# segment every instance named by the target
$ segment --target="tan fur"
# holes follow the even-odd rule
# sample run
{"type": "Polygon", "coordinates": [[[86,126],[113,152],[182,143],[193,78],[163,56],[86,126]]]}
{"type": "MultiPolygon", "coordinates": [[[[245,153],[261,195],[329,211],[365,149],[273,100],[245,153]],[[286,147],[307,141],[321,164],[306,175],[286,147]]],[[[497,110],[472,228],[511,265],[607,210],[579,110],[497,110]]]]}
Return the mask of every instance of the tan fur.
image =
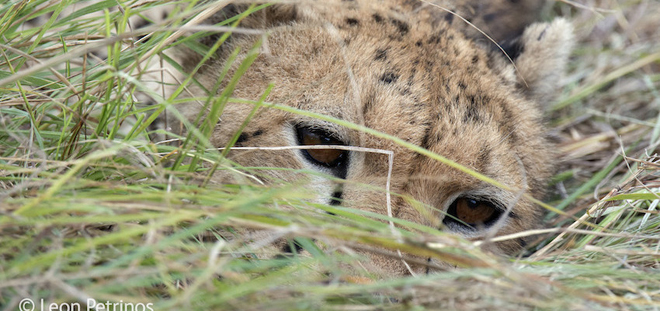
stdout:
{"type": "MultiPolygon", "coordinates": [[[[540,106],[553,99],[572,41],[571,26],[563,20],[529,26],[518,43],[523,49],[516,61],[517,71],[499,50],[493,50],[471,30],[455,25],[461,21],[446,22],[446,12],[432,5],[415,1],[346,1],[332,0],[273,6],[245,20],[243,26],[269,30],[266,42],[254,64],[242,78],[233,97],[257,100],[270,82],[276,85],[266,100],[346,120],[399,138],[437,153],[515,189],[520,189],[541,200],[552,169],[553,147],[545,138],[540,106]],[[462,32],[470,32],[468,40],[462,32]]],[[[395,153],[391,192],[408,195],[429,207],[424,214],[399,197],[393,197],[393,216],[442,229],[443,212],[458,195],[472,194],[496,200],[512,210],[516,217],[507,217],[492,231],[456,232],[472,239],[495,233],[505,235],[536,227],[542,209],[519,197],[520,192],[503,190],[469,176],[462,172],[389,141],[322,121],[278,110],[261,108],[245,130],[240,146],[297,146],[293,127],[299,124],[324,129],[353,146],[390,150],[395,153]]],[[[384,188],[388,169],[387,157],[379,154],[351,151],[346,183],[342,184],[343,205],[386,215],[385,196],[382,191],[370,191],[364,184],[384,188]]],[[[273,151],[237,151],[230,152],[230,158],[243,165],[300,168],[328,172],[305,160],[299,150],[273,151]]],[[[237,130],[251,109],[251,105],[229,103],[212,135],[213,146],[224,147],[237,130]]],[[[207,64],[196,77],[210,89],[217,80],[228,54],[238,46],[246,52],[260,36],[242,35],[233,37],[220,51],[218,59],[207,64]]],[[[291,181],[308,178],[320,202],[328,204],[338,184],[321,177],[313,177],[282,171],[271,171],[271,176],[291,181]]],[[[375,265],[390,274],[409,273],[400,260],[372,255],[375,265]]],[[[523,247],[521,239],[497,243],[492,249],[510,255],[523,247]]],[[[199,109],[197,104],[191,103],[181,108],[187,115],[194,115],[199,109]]],[[[511,32],[490,34],[499,40],[511,40],[511,32]]],[[[420,272],[425,268],[412,266],[413,270],[420,272]]],[[[509,12],[504,9],[491,9],[495,12],[509,12]]],[[[458,7],[470,4],[458,2],[458,7]]],[[[533,3],[529,7],[541,7],[533,3]]]]}

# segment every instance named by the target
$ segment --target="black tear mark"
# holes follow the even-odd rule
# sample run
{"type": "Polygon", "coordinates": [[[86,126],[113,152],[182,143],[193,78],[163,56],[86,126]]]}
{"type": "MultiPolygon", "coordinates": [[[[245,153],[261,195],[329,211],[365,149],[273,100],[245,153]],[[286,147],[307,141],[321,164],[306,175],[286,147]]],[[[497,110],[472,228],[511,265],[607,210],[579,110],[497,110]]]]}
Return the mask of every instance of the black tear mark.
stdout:
{"type": "Polygon", "coordinates": [[[346,23],[350,26],[355,27],[359,26],[359,21],[357,19],[351,18],[346,18],[346,23]]]}
{"type": "Polygon", "coordinates": [[[391,23],[396,26],[398,30],[401,35],[406,35],[409,31],[409,25],[406,23],[402,21],[395,19],[391,19],[391,23]]]}
{"type": "MultiPolygon", "coordinates": [[[[330,201],[329,205],[334,206],[340,206],[342,202],[342,198],[343,192],[338,190],[333,193],[330,199],[330,201]]],[[[328,214],[335,215],[332,213],[328,212],[328,214]]]]}
{"type": "Polygon", "coordinates": [[[374,58],[374,60],[386,60],[387,58],[387,49],[378,49],[374,58]]]}
{"type": "Polygon", "coordinates": [[[389,84],[396,81],[399,77],[400,76],[396,74],[391,72],[386,72],[380,77],[380,81],[385,82],[383,83],[389,84]]]}
{"type": "Polygon", "coordinates": [[[373,18],[375,22],[380,23],[383,21],[383,17],[378,14],[373,14],[372,17],[373,18]]]}

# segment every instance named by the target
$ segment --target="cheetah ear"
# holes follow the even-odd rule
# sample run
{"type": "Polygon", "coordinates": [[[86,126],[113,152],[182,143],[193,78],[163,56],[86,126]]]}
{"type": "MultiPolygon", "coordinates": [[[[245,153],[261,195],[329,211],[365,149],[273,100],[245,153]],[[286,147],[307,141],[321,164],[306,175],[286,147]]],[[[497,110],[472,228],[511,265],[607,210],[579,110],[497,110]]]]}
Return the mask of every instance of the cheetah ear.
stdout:
{"type": "MultiPolygon", "coordinates": [[[[526,95],[530,99],[545,107],[556,98],[562,77],[565,71],[566,64],[574,43],[573,26],[564,18],[559,18],[549,23],[538,23],[528,26],[514,45],[505,48],[509,55],[514,56],[515,71],[504,70],[504,75],[513,80],[516,84],[526,95]]],[[[508,58],[506,62],[509,68],[513,69],[508,58]]]]}

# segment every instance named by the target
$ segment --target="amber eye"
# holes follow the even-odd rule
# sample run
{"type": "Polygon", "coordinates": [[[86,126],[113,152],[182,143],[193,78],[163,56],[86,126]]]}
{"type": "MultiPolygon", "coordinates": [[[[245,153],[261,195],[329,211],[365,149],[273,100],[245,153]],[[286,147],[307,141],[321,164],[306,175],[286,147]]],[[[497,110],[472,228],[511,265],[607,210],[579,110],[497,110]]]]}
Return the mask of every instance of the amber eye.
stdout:
{"type": "Polygon", "coordinates": [[[445,225],[456,224],[473,228],[478,227],[487,227],[493,224],[502,214],[502,210],[489,201],[465,197],[460,197],[453,202],[447,211],[448,215],[444,218],[443,222],[445,225]]]}
{"type": "MultiPolygon", "coordinates": [[[[348,153],[346,150],[336,149],[307,149],[303,151],[306,158],[315,164],[327,167],[334,168],[341,166],[345,161],[348,153]]],[[[344,143],[324,131],[320,130],[303,127],[298,127],[297,132],[299,145],[345,145],[344,143]]]]}

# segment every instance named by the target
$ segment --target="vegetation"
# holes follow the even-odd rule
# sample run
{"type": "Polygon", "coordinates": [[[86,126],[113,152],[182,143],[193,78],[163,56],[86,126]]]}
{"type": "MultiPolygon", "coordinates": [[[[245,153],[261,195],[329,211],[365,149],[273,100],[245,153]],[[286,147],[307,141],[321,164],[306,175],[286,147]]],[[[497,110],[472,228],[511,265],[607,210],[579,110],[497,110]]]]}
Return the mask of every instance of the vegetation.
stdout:
{"type": "MultiPolygon", "coordinates": [[[[216,112],[199,117],[185,138],[160,125],[166,113],[177,117],[176,106],[194,79],[172,80],[180,66],[166,52],[184,46],[210,58],[222,39],[211,49],[198,43],[199,35],[180,31],[194,28],[200,16],[221,8],[226,0],[198,5],[188,2],[118,0],[83,3],[78,1],[14,0],[0,4],[0,308],[17,311],[28,297],[36,303],[83,305],[91,298],[100,303],[124,303],[155,310],[272,309],[461,309],[656,310],[660,308],[660,196],[659,159],[655,153],[660,143],[660,37],[660,2],[648,0],[558,2],[546,16],[564,15],[574,20],[580,40],[572,59],[564,93],[547,113],[551,134],[563,156],[547,202],[546,229],[524,233],[537,237],[522,257],[498,258],[481,251],[474,243],[436,230],[357,210],[313,204],[298,184],[263,185],[253,180],[264,168],[244,168],[223,158],[223,151],[209,148],[209,124],[215,124],[226,101],[247,101],[231,97],[231,86],[212,99],[200,98],[216,112]],[[461,267],[430,274],[384,280],[363,270],[359,260],[364,249],[396,254],[396,250],[445,261],[461,267]],[[239,183],[215,184],[207,177],[219,169],[235,175],[239,183]],[[271,256],[274,243],[289,240],[292,256],[271,256]],[[127,26],[129,19],[140,15],[155,24],[138,29],[127,26]],[[171,4],[172,13],[162,22],[148,12],[171,4]],[[168,80],[174,94],[166,94],[157,81],[168,80]],[[376,218],[397,222],[396,231],[376,218]],[[411,229],[424,231],[425,235],[411,234],[411,229]]],[[[225,78],[235,83],[251,62],[246,58],[236,76],[225,78]]],[[[218,25],[217,32],[236,25],[241,16],[218,25]]],[[[255,5],[246,14],[264,7],[255,5]]],[[[256,107],[269,103],[252,102],[256,107]]],[[[275,104],[271,109],[287,109],[275,104]]]]}

